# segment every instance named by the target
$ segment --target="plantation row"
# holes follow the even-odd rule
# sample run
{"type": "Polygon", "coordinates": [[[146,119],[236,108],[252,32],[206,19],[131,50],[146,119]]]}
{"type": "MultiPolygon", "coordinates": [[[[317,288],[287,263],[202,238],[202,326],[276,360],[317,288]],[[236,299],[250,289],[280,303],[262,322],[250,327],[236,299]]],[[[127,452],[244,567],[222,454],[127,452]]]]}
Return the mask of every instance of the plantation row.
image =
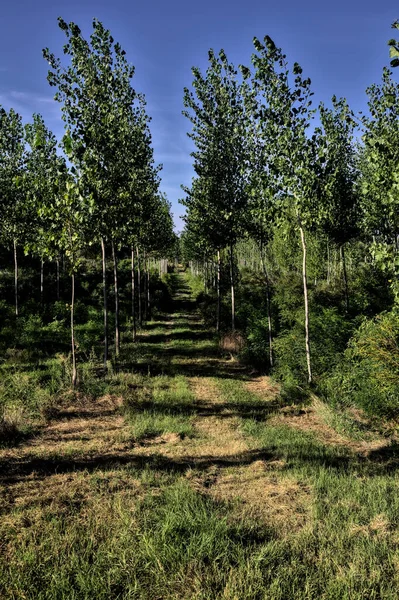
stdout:
{"type": "MultiPolygon", "coordinates": [[[[344,98],[332,97],[331,106],[312,107],[312,84],[298,63],[290,64],[285,54],[267,35],[263,42],[255,38],[250,66],[230,64],[223,49],[218,55],[210,51],[207,71],[193,70],[193,87],[184,91],[185,116],[191,121],[195,176],[182,203],[188,208],[182,242],[184,257],[193,261],[195,273],[202,277],[205,293],[199,298],[205,314],[218,330],[238,328],[247,341],[244,353],[251,364],[266,366],[296,394],[309,384],[316,384],[319,393],[338,405],[359,406],[373,414],[398,415],[399,403],[399,320],[397,311],[399,295],[399,86],[388,67],[383,69],[382,81],[367,88],[369,113],[355,115],[344,98]]],[[[393,68],[399,64],[398,42],[389,40],[393,68]]],[[[238,347],[243,342],[236,336],[238,347]]]]}
{"type": "Polygon", "coordinates": [[[50,67],[48,82],[55,90],[55,98],[61,105],[65,134],[59,144],[40,115],[34,114],[32,122],[24,125],[18,113],[0,107],[0,199],[1,205],[0,242],[2,246],[2,322],[4,342],[7,346],[24,349],[24,331],[33,325],[37,340],[45,327],[62,330],[66,323],[65,300],[70,318],[70,329],[73,387],[77,382],[77,346],[82,347],[82,340],[75,340],[75,299],[77,286],[87,309],[98,306],[100,299],[92,277],[98,265],[98,284],[102,277],[103,312],[103,361],[106,369],[109,357],[108,289],[110,276],[113,280],[115,355],[118,356],[120,346],[119,281],[118,260],[130,259],[130,281],[131,297],[123,316],[129,318],[134,337],[137,323],[141,325],[144,315],[150,315],[150,265],[165,272],[165,265],[156,264],[175,244],[170,206],[160,190],[159,167],[155,165],[144,96],[132,87],[134,68],[127,63],[125,53],[99,21],[93,20],[93,31],[89,41],[85,40],[78,26],[59,19],[59,27],[65,32],[66,44],[63,50],[66,60],[65,65],[47,49],[42,52],[50,67]],[[14,255],[14,321],[9,311],[9,268],[14,255]],[[55,272],[56,276],[50,295],[44,296],[44,270],[55,272]],[[33,283],[40,268],[40,299],[33,283]],[[68,276],[71,283],[60,286],[60,263],[63,279],[68,276]],[[106,265],[112,255],[112,276],[106,265]],[[10,329],[16,331],[13,340],[10,329]],[[19,279],[21,270],[23,287],[19,279]]]}
{"type": "MultiPolygon", "coordinates": [[[[399,294],[398,187],[399,87],[386,67],[380,84],[368,87],[369,114],[355,116],[345,99],[333,98],[331,106],[312,107],[312,85],[297,63],[290,66],[285,55],[267,35],[262,43],[255,38],[251,66],[232,66],[224,53],[209,52],[209,66],[205,74],[194,67],[192,90],[184,89],[185,116],[191,121],[195,177],[182,202],[186,207],[186,226],[178,244],[167,200],[160,190],[160,167],[155,166],[145,98],[131,86],[134,71],[121,48],[99,21],[93,20],[93,32],[88,42],[76,24],[58,21],[66,37],[66,65],[46,48],[42,53],[50,66],[48,80],[61,107],[66,132],[59,144],[39,114],[25,126],[16,111],[0,109],[1,295],[1,353],[7,367],[19,353],[30,360],[66,351],[66,326],[70,328],[71,379],[74,387],[78,381],[78,366],[91,358],[109,368],[110,330],[114,330],[115,358],[119,357],[122,333],[134,340],[137,326],[151,316],[151,306],[164,307],[172,293],[163,256],[191,263],[203,317],[220,332],[233,331],[233,346],[251,366],[271,371],[295,397],[310,383],[332,403],[360,407],[375,415],[396,416],[398,407],[399,322],[396,311],[399,294]]],[[[395,40],[390,41],[393,68],[397,65],[399,53],[395,40]]]]}

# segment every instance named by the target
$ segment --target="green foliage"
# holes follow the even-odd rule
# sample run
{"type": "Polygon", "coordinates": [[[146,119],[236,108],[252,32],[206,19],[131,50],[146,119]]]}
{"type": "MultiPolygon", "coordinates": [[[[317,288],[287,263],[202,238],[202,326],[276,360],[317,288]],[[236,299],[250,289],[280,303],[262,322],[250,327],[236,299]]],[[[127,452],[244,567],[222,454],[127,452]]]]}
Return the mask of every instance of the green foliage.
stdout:
{"type": "Polygon", "coordinates": [[[0,208],[2,217],[0,227],[0,243],[10,244],[13,240],[18,240],[24,235],[29,224],[26,215],[26,205],[22,188],[15,183],[23,176],[25,159],[24,134],[21,116],[12,109],[8,113],[0,104],[0,208]]]}
{"type": "Polygon", "coordinates": [[[186,276],[188,285],[189,285],[192,295],[197,301],[201,302],[202,298],[201,296],[204,292],[203,279],[199,276],[192,275],[189,271],[186,276]]]}
{"type": "MultiPolygon", "coordinates": [[[[399,66],[399,45],[398,41],[394,39],[390,39],[388,42],[390,58],[391,58],[391,66],[394,68],[399,66]]],[[[395,21],[392,25],[392,28],[398,30],[399,28],[399,22],[395,21]]]]}
{"type": "Polygon", "coordinates": [[[245,363],[254,366],[262,371],[269,370],[269,338],[268,321],[267,317],[251,319],[251,322],[246,331],[246,344],[240,356],[245,363]]]}
{"type": "Polygon", "coordinates": [[[388,417],[398,416],[399,408],[399,320],[396,310],[388,313],[383,313],[372,319],[364,321],[351,340],[349,346],[334,372],[325,381],[322,388],[328,400],[337,405],[354,405],[360,407],[370,414],[388,417]]]}
{"type": "Polygon", "coordinates": [[[35,431],[36,427],[42,425],[62,394],[68,389],[70,378],[70,368],[68,359],[61,355],[56,358],[42,363],[37,367],[26,368],[28,356],[26,352],[14,352],[8,352],[8,359],[6,364],[2,366],[0,388],[0,445],[13,445],[25,436],[35,431]]]}
{"type": "MultiPolygon", "coordinates": [[[[312,337],[312,349],[315,380],[317,382],[330,371],[339,360],[340,355],[344,350],[350,336],[352,325],[340,314],[336,308],[314,307],[310,319],[310,330],[312,337]]],[[[307,374],[306,357],[303,352],[303,335],[304,325],[299,312],[295,325],[291,328],[281,332],[275,341],[276,368],[274,372],[277,377],[288,383],[306,384],[307,374]]]]}

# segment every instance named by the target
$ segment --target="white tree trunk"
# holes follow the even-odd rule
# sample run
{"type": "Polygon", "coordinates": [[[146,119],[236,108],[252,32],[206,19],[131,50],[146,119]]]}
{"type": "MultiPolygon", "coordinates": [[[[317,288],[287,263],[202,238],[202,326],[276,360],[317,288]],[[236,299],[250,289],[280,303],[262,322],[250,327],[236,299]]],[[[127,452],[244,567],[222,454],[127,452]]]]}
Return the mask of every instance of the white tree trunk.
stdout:
{"type": "Polygon", "coordinates": [[[310,348],[309,321],[308,287],[307,286],[307,249],[306,245],[305,234],[300,217],[298,216],[299,227],[300,231],[303,255],[302,271],[303,279],[304,306],[305,310],[305,343],[307,364],[308,374],[308,382],[312,383],[311,357],[310,348]]]}
{"type": "Polygon", "coordinates": [[[15,302],[15,314],[17,317],[19,313],[18,302],[18,267],[17,250],[17,246],[15,238],[14,241],[14,280],[15,302]]]}
{"type": "Polygon", "coordinates": [[[120,339],[119,316],[119,301],[118,280],[117,259],[114,242],[111,242],[112,250],[113,263],[114,275],[114,281],[115,303],[115,352],[116,356],[119,356],[120,348],[120,339]]]}
{"type": "Polygon", "coordinates": [[[71,284],[72,282],[71,305],[71,338],[72,360],[72,387],[76,387],[77,380],[76,357],[76,350],[74,332],[74,314],[75,292],[75,276],[76,275],[72,274],[72,279],[71,284]]]}
{"type": "Polygon", "coordinates": [[[132,295],[132,311],[133,333],[133,341],[137,340],[136,339],[136,324],[135,301],[135,256],[134,247],[132,244],[131,251],[131,273],[132,295]]]}
{"type": "Polygon", "coordinates": [[[218,249],[217,252],[217,324],[216,328],[217,332],[221,332],[220,331],[221,322],[220,324],[221,317],[221,291],[220,287],[221,279],[221,262],[220,249],[218,249]]]}
{"type": "Polygon", "coordinates": [[[103,289],[103,303],[104,325],[104,367],[107,371],[108,365],[108,319],[107,296],[107,292],[106,269],[106,264],[105,245],[104,238],[101,238],[102,260],[103,289]]]}

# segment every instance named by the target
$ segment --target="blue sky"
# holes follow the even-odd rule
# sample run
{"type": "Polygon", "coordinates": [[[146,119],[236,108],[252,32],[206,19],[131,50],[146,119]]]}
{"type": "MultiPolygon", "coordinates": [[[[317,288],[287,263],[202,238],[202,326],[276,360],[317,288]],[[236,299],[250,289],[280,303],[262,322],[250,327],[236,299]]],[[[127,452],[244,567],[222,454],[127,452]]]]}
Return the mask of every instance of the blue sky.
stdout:
{"type": "Polygon", "coordinates": [[[178,231],[182,226],[179,218],[184,208],[177,202],[182,195],[180,184],[190,184],[192,173],[189,140],[186,135],[190,123],[181,115],[183,88],[192,84],[191,67],[195,65],[205,69],[208,48],[225,49],[230,62],[249,64],[253,35],[262,38],[267,34],[282,48],[291,62],[298,61],[312,81],[316,104],[321,100],[327,103],[333,94],[346,96],[354,110],[363,110],[366,105],[365,89],[370,84],[379,80],[383,66],[389,63],[387,41],[394,33],[389,26],[399,15],[399,5],[393,1],[379,2],[375,0],[339,0],[333,3],[320,0],[285,1],[255,0],[202,0],[195,3],[181,0],[79,0],[3,0],[0,25],[0,103],[6,108],[14,107],[28,121],[33,112],[40,112],[56,135],[61,137],[63,129],[59,105],[52,100],[52,90],[46,81],[47,67],[40,50],[47,46],[57,56],[62,56],[63,34],[57,27],[57,17],[75,21],[86,35],[90,34],[92,17],[99,18],[126,51],[128,60],[137,67],[133,87],[146,94],[157,163],[163,163],[162,187],[171,202],[178,231]]]}

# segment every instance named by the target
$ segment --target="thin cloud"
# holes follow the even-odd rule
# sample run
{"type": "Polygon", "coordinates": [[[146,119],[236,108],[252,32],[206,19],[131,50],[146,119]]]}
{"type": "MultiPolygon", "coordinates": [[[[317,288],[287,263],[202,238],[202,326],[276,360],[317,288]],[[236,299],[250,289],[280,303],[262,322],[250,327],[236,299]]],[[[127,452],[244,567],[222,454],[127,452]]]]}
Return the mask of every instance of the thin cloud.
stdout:
{"type": "Polygon", "coordinates": [[[20,108],[24,110],[30,109],[32,111],[37,110],[37,108],[44,106],[46,111],[54,109],[59,113],[59,104],[50,96],[46,96],[30,92],[14,90],[4,91],[4,90],[0,92],[0,101],[15,108],[15,109],[20,108]]]}

